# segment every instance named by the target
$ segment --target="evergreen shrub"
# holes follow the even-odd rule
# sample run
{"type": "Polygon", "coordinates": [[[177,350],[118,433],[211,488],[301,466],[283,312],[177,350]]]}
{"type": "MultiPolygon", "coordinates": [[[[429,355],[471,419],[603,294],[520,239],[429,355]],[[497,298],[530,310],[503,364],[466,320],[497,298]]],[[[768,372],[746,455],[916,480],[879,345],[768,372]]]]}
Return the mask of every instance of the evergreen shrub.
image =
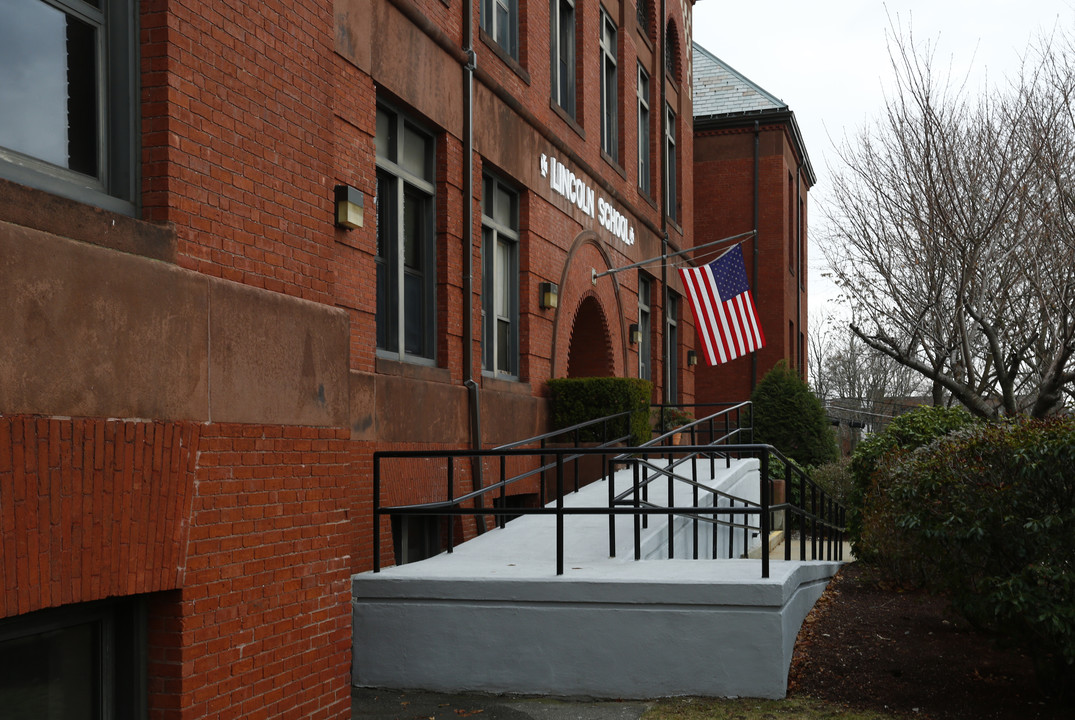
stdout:
{"type": "Polygon", "coordinates": [[[781,360],[759,382],[751,396],[754,442],[771,444],[800,465],[813,466],[836,460],[838,453],[835,437],[821,403],[798,374],[790,369],[785,361],[781,360]]]}
{"type": "MultiPolygon", "coordinates": [[[[856,558],[870,562],[879,562],[880,545],[890,541],[891,530],[884,521],[888,516],[884,511],[885,498],[883,485],[879,485],[876,476],[878,468],[896,461],[909,452],[953,431],[977,422],[968,412],[961,408],[922,406],[894,419],[883,432],[874,435],[859,443],[851,457],[849,470],[852,480],[847,499],[849,537],[856,558]]],[[[890,553],[891,558],[899,553],[890,553]]]]}
{"type": "Polygon", "coordinates": [[[955,609],[977,627],[987,629],[1027,651],[1048,686],[1058,690],[1075,688],[1075,418],[1053,418],[1045,421],[1020,418],[1000,423],[973,425],[942,438],[878,470],[878,480],[885,488],[884,512],[889,515],[896,542],[885,544],[884,552],[896,555],[894,564],[912,571],[926,587],[950,596],[955,609]]]}
{"type": "MultiPolygon", "coordinates": [[[[653,387],[649,381],[635,378],[591,377],[587,378],[567,378],[550,380],[552,425],[554,429],[564,428],[609,415],[630,411],[631,415],[609,425],[608,438],[631,435],[630,444],[636,446],[650,439],[649,406],[653,387]]],[[[583,442],[605,441],[601,426],[583,430],[579,438],[583,442]]]]}

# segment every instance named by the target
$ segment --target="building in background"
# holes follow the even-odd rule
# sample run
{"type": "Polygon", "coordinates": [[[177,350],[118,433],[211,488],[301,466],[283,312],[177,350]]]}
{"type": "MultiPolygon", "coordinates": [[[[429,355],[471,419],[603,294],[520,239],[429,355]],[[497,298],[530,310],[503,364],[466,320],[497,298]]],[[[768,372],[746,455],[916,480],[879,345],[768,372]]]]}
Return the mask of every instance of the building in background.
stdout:
{"type": "MultiPolygon", "coordinates": [[[[781,359],[807,377],[807,196],[816,179],[794,115],[785,103],[744,77],[698,44],[693,44],[695,246],[757,229],[757,237],[742,244],[747,273],[767,344],[760,351],[711,368],[699,365],[695,374],[696,400],[700,403],[748,400],[756,382],[781,359]]],[[[697,253],[694,260],[710,259],[723,248],[697,253]]]]}
{"type": "MultiPolygon", "coordinates": [[[[485,446],[536,434],[547,427],[546,379],[565,376],[640,375],[655,382],[654,400],[691,402],[696,387],[685,358],[695,336],[676,275],[655,265],[597,279],[593,274],[692,245],[694,207],[690,3],[480,0],[470,3],[417,0],[168,3],[155,0],[15,0],[0,28],[7,79],[0,86],[0,508],[0,704],[18,716],[39,716],[42,708],[93,707],[100,717],[349,717],[350,576],[371,566],[373,533],[384,536],[385,562],[395,561],[391,527],[371,524],[372,453],[376,450],[485,446]]],[[[433,492],[418,475],[385,488],[385,503],[423,499],[433,492]]],[[[440,537],[409,527],[404,534],[418,555],[438,550],[440,537]]]]}

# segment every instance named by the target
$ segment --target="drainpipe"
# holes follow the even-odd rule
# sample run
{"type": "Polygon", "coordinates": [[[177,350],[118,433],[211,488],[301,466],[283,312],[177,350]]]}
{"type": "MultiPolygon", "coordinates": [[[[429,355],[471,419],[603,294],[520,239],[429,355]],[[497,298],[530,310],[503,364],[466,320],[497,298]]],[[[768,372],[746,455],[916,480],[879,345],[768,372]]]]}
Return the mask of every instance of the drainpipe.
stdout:
{"type": "MultiPolygon", "coordinates": [[[[760,126],[757,119],[754,124],[753,171],[753,227],[754,231],[753,248],[752,288],[756,298],[761,296],[758,285],[759,244],[760,238],[758,233],[759,213],[759,166],[760,144],[760,126]]],[[[751,353],[751,394],[757,386],[757,376],[758,372],[757,353],[751,353]]]]}
{"type": "MultiPolygon", "coordinates": [[[[463,163],[464,223],[463,236],[466,255],[464,281],[463,348],[464,384],[468,390],[471,444],[472,448],[479,451],[482,447],[479,384],[475,380],[473,370],[474,362],[473,343],[474,339],[473,306],[474,263],[473,206],[474,170],[473,106],[474,102],[474,75],[476,67],[476,54],[473,47],[473,2],[464,2],[463,48],[466,58],[463,68],[463,138],[465,159],[463,163]]],[[[471,470],[472,490],[478,490],[483,486],[481,459],[474,457],[471,470]]],[[[480,535],[486,528],[484,516],[476,516],[476,528],[480,535]]],[[[476,508],[482,508],[482,498],[477,496],[474,503],[476,508]]]]}
{"type": "MultiPolygon", "coordinates": [[[[666,255],[668,251],[667,212],[668,168],[666,79],[667,38],[666,27],[666,7],[665,0],[661,0],[656,35],[659,41],[660,53],[659,65],[660,105],[660,121],[659,125],[661,153],[662,187],[660,209],[662,256],[666,255]]],[[[667,316],[669,297],[667,281],[667,263],[662,262],[661,269],[662,303],[662,366],[663,384],[661,396],[662,404],[668,401],[668,390],[670,386],[668,332],[668,320],[667,316]]]]}
{"type": "MultiPolygon", "coordinates": [[[[801,178],[803,163],[801,160],[796,171],[796,204],[795,217],[797,221],[796,234],[796,257],[798,261],[796,270],[797,276],[796,301],[797,307],[797,325],[799,329],[799,337],[805,337],[802,328],[802,298],[804,287],[804,280],[803,276],[804,264],[801,257],[803,250],[803,240],[802,236],[803,222],[801,216],[802,209],[801,178]]],[[[798,351],[796,359],[799,364],[800,377],[806,381],[806,362],[805,352],[800,340],[796,337],[796,347],[798,351]]]]}

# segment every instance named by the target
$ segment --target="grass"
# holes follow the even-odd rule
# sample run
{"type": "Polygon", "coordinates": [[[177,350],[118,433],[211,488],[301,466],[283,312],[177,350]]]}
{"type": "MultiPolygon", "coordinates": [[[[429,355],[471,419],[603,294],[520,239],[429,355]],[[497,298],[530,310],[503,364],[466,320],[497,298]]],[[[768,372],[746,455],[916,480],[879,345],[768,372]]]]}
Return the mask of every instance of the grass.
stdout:
{"type": "Polygon", "coordinates": [[[795,698],[780,700],[765,700],[745,698],[731,699],[687,698],[673,698],[655,702],[642,716],[642,720],[780,720],[784,719],[805,720],[895,720],[901,716],[894,714],[885,714],[872,711],[851,709],[838,704],[809,698],[795,698]]]}

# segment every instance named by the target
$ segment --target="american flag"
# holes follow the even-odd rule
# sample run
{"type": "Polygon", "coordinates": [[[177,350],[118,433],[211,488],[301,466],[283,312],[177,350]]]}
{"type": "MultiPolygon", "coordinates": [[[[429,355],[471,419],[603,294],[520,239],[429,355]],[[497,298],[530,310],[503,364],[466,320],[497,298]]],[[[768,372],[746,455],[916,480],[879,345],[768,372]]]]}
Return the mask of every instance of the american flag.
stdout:
{"type": "Polygon", "coordinates": [[[765,341],[747,280],[741,246],[736,245],[709,264],[696,268],[680,268],[680,274],[687,292],[702,349],[707,362],[711,366],[726,362],[764,347],[765,341]]]}

